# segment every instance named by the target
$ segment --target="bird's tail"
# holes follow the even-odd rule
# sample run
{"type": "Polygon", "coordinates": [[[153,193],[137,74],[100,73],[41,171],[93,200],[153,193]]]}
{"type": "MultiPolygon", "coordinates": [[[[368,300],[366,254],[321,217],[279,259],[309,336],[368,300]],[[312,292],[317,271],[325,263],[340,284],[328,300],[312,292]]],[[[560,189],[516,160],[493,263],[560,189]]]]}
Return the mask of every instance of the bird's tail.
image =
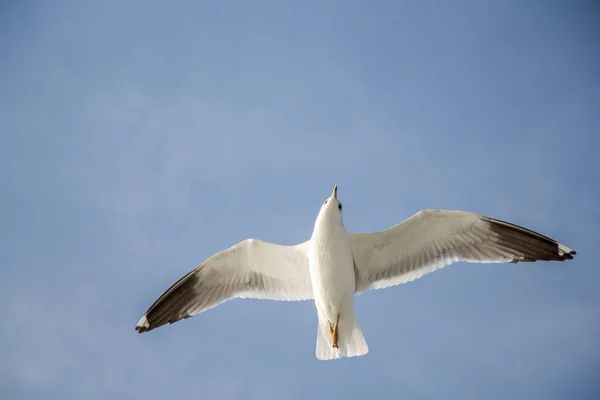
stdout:
{"type": "Polygon", "coordinates": [[[325,316],[319,313],[318,329],[316,347],[316,357],[321,360],[326,360],[347,357],[360,356],[368,353],[368,347],[361,330],[353,310],[351,309],[340,313],[338,325],[338,348],[333,348],[332,338],[330,333],[329,322],[325,316]]]}

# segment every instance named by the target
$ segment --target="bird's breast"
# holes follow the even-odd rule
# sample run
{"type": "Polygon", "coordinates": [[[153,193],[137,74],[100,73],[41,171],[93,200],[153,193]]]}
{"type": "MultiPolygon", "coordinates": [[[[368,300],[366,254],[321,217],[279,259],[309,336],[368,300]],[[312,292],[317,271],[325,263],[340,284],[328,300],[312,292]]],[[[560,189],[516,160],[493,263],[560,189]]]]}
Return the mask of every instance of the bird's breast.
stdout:
{"type": "Polygon", "coordinates": [[[355,276],[352,253],[346,232],[345,231],[337,235],[324,234],[313,236],[309,256],[310,272],[316,304],[319,309],[329,309],[333,312],[339,311],[349,299],[353,299],[355,288],[355,276]]]}

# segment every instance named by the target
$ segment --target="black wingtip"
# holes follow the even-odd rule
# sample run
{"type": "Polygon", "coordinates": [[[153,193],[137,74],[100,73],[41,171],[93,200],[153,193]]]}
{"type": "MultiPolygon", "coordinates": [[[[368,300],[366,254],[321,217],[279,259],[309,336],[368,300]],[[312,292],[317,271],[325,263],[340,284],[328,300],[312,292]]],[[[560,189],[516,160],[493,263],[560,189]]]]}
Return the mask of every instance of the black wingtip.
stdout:
{"type": "Polygon", "coordinates": [[[576,251],[548,237],[536,232],[508,222],[486,217],[484,218],[490,223],[490,227],[499,244],[508,249],[515,251],[517,257],[511,262],[559,261],[564,261],[573,259],[576,251]]]}
{"type": "Polygon", "coordinates": [[[147,332],[151,330],[151,328],[136,326],[135,329],[139,335],[140,334],[147,332]]]}
{"type": "Polygon", "coordinates": [[[147,314],[145,314],[136,325],[135,330],[140,334],[148,331],[152,329],[152,327],[149,322],[147,316],[147,314]]]}
{"type": "Polygon", "coordinates": [[[573,258],[577,253],[576,251],[564,245],[557,243],[558,247],[562,252],[561,257],[561,261],[574,259],[573,258]]]}
{"type": "Polygon", "coordinates": [[[569,260],[574,259],[574,256],[578,253],[574,250],[572,250],[569,252],[564,254],[563,256],[565,260],[569,260]]]}

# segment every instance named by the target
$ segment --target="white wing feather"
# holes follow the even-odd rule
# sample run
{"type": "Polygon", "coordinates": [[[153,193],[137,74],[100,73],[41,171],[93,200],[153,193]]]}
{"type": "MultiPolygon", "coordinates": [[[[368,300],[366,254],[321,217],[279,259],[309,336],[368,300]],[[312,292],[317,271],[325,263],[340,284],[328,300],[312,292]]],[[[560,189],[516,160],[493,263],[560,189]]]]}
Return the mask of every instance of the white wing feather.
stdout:
{"type": "Polygon", "coordinates": [[[307,253],[308,242],[293,246],[284,246],[253,239],[248,239],[212,256],[171,286],[149,309],[137,324],[136,329],[141,333],[169,323],[173,323],[207,310],[233,298],[253,298],[290,301],[313,299],[307,253]]]}
{"type": "Polygon", "coordinates": [[[423,210],[397,225],[386,230],[372,233],[350,233],[350,238],[355,264],[357,292],[388,287],[411,281],[445,266],[458,261],[489,263],[553,260],[561,261],[574,258],[575,251],[545,236],[513,224],[464,211],[423,210]]]}

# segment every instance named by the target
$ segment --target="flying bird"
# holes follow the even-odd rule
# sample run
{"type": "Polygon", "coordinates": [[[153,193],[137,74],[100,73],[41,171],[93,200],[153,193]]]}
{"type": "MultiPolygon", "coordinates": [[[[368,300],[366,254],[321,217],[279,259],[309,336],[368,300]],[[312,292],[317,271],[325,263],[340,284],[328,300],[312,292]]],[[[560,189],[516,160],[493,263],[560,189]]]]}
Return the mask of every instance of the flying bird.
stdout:
{"type": "Polygon", "coordinates": [[[316,358],[323,360],[364,355],[369,350],[354,312],[354,295],[371,289],[380,289],[405,283],[457,261],[488,263],[551,261],[561,261],[572,259],[576,252],[570,248],[538,233],[510,223],[465,211],[423,210],[389,229],[371,233],[348,233],[343,225],[343,207],[337,196],[337,185],[331,195],[324,202],[316,219],[312,236],[308,241],[294,246],[285,246],[254,239],[248,239],[214,255],[177,281],[159,297],[138,322],[136,330],[141,333],[188,318],[234,298],[254,298],[291,301],[314,299],[318,316],[318,327],[316,343],[316,358]]]}

